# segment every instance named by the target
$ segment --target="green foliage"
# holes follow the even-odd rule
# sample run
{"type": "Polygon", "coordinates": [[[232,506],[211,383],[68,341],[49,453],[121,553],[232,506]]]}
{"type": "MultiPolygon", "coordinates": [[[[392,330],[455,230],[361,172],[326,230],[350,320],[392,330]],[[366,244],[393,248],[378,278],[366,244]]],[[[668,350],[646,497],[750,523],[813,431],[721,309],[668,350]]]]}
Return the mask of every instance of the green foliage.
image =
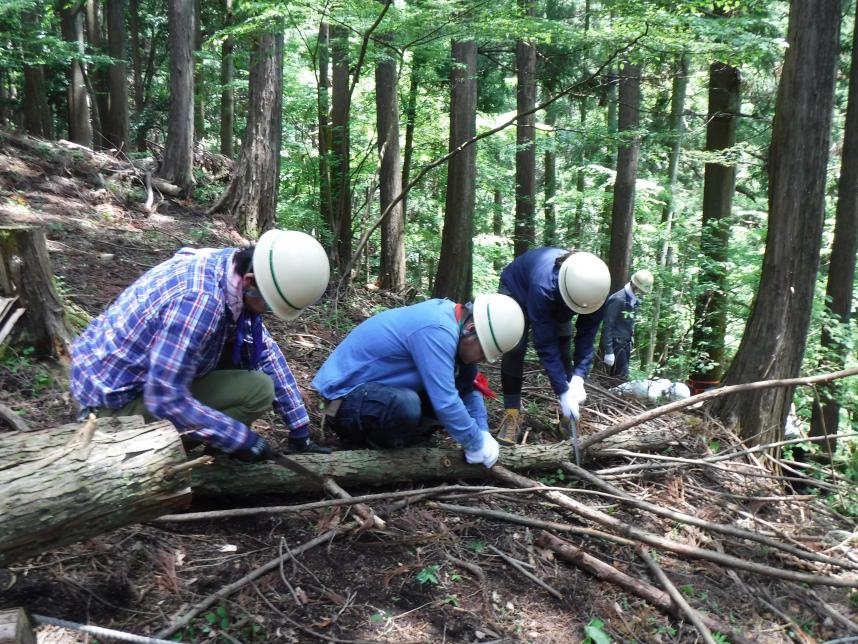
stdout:
{"type": "Polygon", "coordinates": [[[19,351],[7,345],[3,345],[0,349],[0,364],[11,373],[22,386],[28,387],[31,395],[35,396],[54,385],[54,378],[50,371],[35,358],[35,348],[31,346],[25,347],[19,351]]]}
{"type": "Polygon", "coordinates": [[[418,582],[422,584],[427,583],[438,586],[440,582],[438,577],[440,565],[434,564],[423,568],[417,573],[415,577],[418,582]]]}
{"type": "Polygon", "coordinates": [[[558,482],[562,482],[566,480],[565,472],[561,468],[557,468],[552,474],[548,474],[537,479],[545,485],[550,486],[555,486],[558,482]]]}
{"type": "Polygon", "coordinates": [[[594,617],[584,628],[586,637],[583,641],[583,644],[609,644],[613,641],[609,635],[604,631],[604,622],[594,617]]]}

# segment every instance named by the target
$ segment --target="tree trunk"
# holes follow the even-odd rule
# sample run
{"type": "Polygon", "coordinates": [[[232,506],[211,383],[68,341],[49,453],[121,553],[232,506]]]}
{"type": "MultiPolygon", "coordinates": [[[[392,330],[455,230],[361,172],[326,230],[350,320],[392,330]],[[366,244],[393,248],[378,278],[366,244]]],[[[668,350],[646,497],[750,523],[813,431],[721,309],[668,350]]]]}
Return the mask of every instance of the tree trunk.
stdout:
{"type": "MultiPolygon", "coordinates": [[[[93,143],[96,148],[101,149],[110,148],[103,135],[104,121],[108,116],[109,105],[107,85],[107,74],[105,68],[101,65],[93,67],[89,73],[91,92],[93,143]]],[[[89,48],[89,53],[93,55],[100,55],[105,54],[103,42],[99,0],[85,0],[85,16],[86,38],[89,48]]]]}
{"type": "Polygon", "coordinates": [[[619,91],[619,114],[618,125],[620,134],[623,138],[617,154],[617,169],[613,195],[609,260],[609,266],[612,280],[611,285],[611,293],[620,290],[629,278],[632,250],[632,235],[634,222],[635,192],[640,144],[640,135],[628,133],[638,129],[640,120],[641,91],[640,86],[641,66],[626,62],[621,72],[619,91]]]}
{"type": "Polygon", "coordinates": [[[331,171],[330,167],[331,155],[331,130],[329,122],[330,98],[330,65],[329,54],[330,40],[329,36],[330,26],[324,21],[320,23],[317,48],[317,70],[318,76],[317,99],[318,143],[320,186],[319,198],[321,219],[330,227],[332,232],[336,230],[336,226],[333,213],[333,204],[331,186],[331,171]]]}
{"type": "Polygon", "coordinates": [[[192,58],[193,70],[193,93],[194,97],[193,106],[194,119],[193,142],[201,141],[205,136],[205,106],[204,101],[206,89],[204,85],[203,72],[203,66],[201,56],[202,52],[203,34],[201,19],[201,0],[193,0],[193,30],[194,38],[192,58]]]}
{"type": "MultiPolygon", "coordinates": [[[[615,142],[618,128],[618,78],[609,66],[603,80],[603,93],[601,102],[607,104],[606,117],[606,123],[607,137],[610,142],[606,151],[604,164],[606,168],[614,167],[617,162],[617,146],[615,142]]],[[[604,190],[604,197],[602,207],[602,224],[599,236],[602,242],[600,255],[605,256],[609,253],[611,240],[611,218],[613,207],[613,197],[614,185],[607,181],[604,190]]]]}
{"type": "MultiPolygon", "coordinates": [[[[518,119],[516,125],[516,201],[514,247],[514,255],[519,256],[535,244],[535,203],[536,199],[535,164],[536,153],[534,124],[536,116],[532,113],[518,119]]],[[[526,40],[518,40],[516,46],[517,89],[516,93],[517,99],[516,107],[518,114],[535,108],[536,93],[536,47],[526,40]]],[[[527,0],[519,0],[519,5],[524,8],[526,15],[531,16],[535,15],[534,5],[527,0]]]]}
{"type": "Polygon", "coordinates": [[[45,431],[5,434],[0,444],[0,513],[4,517],[0,527],[0,567],[34,555],[187,507],[191,500],[190,475],[187,470],[169,475],[169,468],[185,463],[186,459],[179,434],[170,422],[159,422],[143,426],[141,417],[99,419],[86,434],[82,423],[75,423],[45,431]]]}
{"type": "MultiPolygon", "coordinates": [[[[841,15],[839,0],[826,0],[812,3],[791,0],[788,42],[775,108],[769,169],[769,209],[767,241],[758,293],[737,354],[725,377],[725,384],[736,384],[763,380],[795,377],[799,374],[807,337],[817,273],[824,216],[824,198],[841,15]]],[[[713,413],[726,421],[738,424],[742,438],[752,444],[771,442],[781,436],[793,392],[791,387],[738,394],[713,404],[713,413]]]]}
{"type": "Polygon", "coordinates": [[[83,5],[79,2],[69,5],[64,1],[59,3],[63,39],[76,47],[77,57],[71,60],[67,73],[68,85],[67,92],[69,141],[92,148],[92,131],[89,110],[89,98],[85,84],[82,58],[84,54],[83,5]]]}
{"type": "MultiPolygon", "coordinates": [[[[698,366],[690,378],[708,386],[718,386],[725,367],[724,351],[727,317],[727,277],[725,268],[728,255],[731,207],[735,186],[735,166],[709,162],[705,167],[703,206],[700,241],[701,261],[692,343],[692,349],[698,366]]],[[[716,61],[710,66],[706,150],[715,154],[729,149],[736,144],[736,115],[740,108],[740,77],[738,69],[716,61]]]]}
{"type": "MultiPolygon", "coordinates": [[[[555,200],[557,188],[556,155],[556,138],[552,133],[552,138],[547,144],[544,156],[544,176],[543,180],[544,198],[544,222],[543,245],[548,246],[554,246],[558,245],[555,200]]],[[[557,102],[545,109],[545,122],[548,129],[552,131],[556,121],[557,102]]],[[[553,94],[553,88],[549,84],[545,89],[548,95],[553,94]]]]}
{"type": "MultiPolygon", "coordinates": [[[[231,35],[224,39],[221,49],[221,82],[222,88],[221,92],[220,119],[220,153],[232,159],[234,155],[233,147],[234,129],[234,91],[233,87],[234,73],[234,40],[231,35]]],[[[234,17],[233,12],[233,0],[224,0],[225,5],[224,22],[223,26],[227,28],[233,24],[234,17]]]]}
{"type": "MultiPolygon", "coordinates": [[[[23,77],[24,81],[23,96],[24,127],[26,132],[34,136],[47,139],[53,139],[52,117],[47,98],[47,87],[44,65],[32,65],[24,64],[23,69],[23,77]]],[[[21,19],[30,25],[36,30],[40,29],[38,18],[34,13],[26,12],[21,19]]]]}
{"type": "MultiPolygon", "coordinates": [[[[499,239],[503,236],[503,193],[501,189],[495,188],[493,192],[494,196],[493,203],[492,230],[495,237],[499,239]]],[[[499,248],[497,254],[494,259],[493,265],[496,272],[500,273],[506,263],[505,258],[499,248]]]]}
{"type": "Polygon", "coordinates": [[[688,55],[684,53],[677,56],[674,73],[671,102],[670,129],[672,136],[668,170],[667,192],[662,216],[663,236],[659,258],[659,278],[657,282],[653,299],[653,310],[645,361],[642,366],[646,367],[653,361],[656,351],[660,355],[664,353],[663,335],[660,331],[662,301],[671,301],[672,295],[669,285],[671,272],[668,260],[671,256],[671,235],[675,211],[678,170],[685,128],[684,113],[684,106],[687,89],[689,68],[688,55]]]}
{"type": "MultiPolygon", "coordinates": [[[[380,157],[379,188],[379,198],[380,212],[384,212],[389,205],[402,191],[399,139],[399,116],[396,60],[388,55],[377,62],[375,72],[378,145],[380,157]]],[[[381,224],[381,251],[379,275],[380,288],[396,292],[401,291],[405,286],[405,230],[402,203],[400,200],[381,224]]],[[[390,35],[381,35],[380,40],[390,39],[390,35]]]]}
{"type": "Polygon", "coordinates": [[[167,137],[163,160],[158,175],[167,181],[179,187],[183,194],[188,194],[193,186],[194,107],[193,54],[194,3],[186,0],[168,0],[168,11],[170,62],[170,104],[167,137]]]}
{"type": "MultiPolygon", "coordinates": [[[[581,248],[582,244],[582,238],[585,198],[586,186],[586,176],[585,169],[588,158],[588,148],[581,142],[581,154],[578,159],[578,168],[576,172],[576,204],[574,217],[566,217],[566,245],[581,248]]],[[[581,97],[579,103],[579,120],[582,133],[586,131],[588,106],[586,97],[581,97]]]]}
{"type": "Polygon", "coordinates": [[[102,134],[108,148],[114,149],[122,153],[128,153],[129,129],[128,102],[128,87],[126,53],[127,30],[125,23],[127,0],[107,0],[108,55],[117,61],[108,66],[107,75],[107,85],[109,96],[107,114],[102,114],[102,134]]]}
{"type": "MultiPolygon", "coordinates": [[[[331,179],[332,202],[334,207],[333,218],[335,225],[333,231],[336,247],[336,262],[341,271],[351,259],[352,239],[350,167],[350,141],[349,118],[350,113],[348,35],[347,28],[340,26],[331,26],[330,31],[332,46],[332,94],[331,179]]],[[[341,274],[341,279],[348,281],[349,276],[341,274]]]]}
{"type": "MultiPolygon", "coordinates": [[[[821,342],[823,359],[836,370],[844,368],[849,349],[842,339],[848,337],[858,244],[858,28],[853,33],[849,82],[849,90],[838,193],[838,200],[826,291],[827,308],[831,317],[823,322],[821,342]]],[[[814,401],[810,434],[816,436],[837,434],[839,425],[841,388],[832,383],[820,387],[820,399],[814,401]]],[[[833,454],[836,447],[836,439],[828,439],[826,452],[833,454]]]]}
{"type": "Polygon", "coordinates": [[[35,348],[37,356],[47,356],[66,361],[68,356],[68,345],[74,335],[65,317],[63,303],[54,286],[54,280],[46,245],[44,231],[37,226],[0,226],[0,291],[6,291],[6,295],[17,295],[21,305],[26,311],[16,328],[15,333],[21,335],[20,342],[35,348]]]}
{"type": "Polygon", "coordinates": [[[283,72],[283,32],[257,34],[254,38],[249,81],[247,126],[231,182],[224,194],[213,207],[212,211],[224,210],[233,217],[240,234],[253,238],[274,226],[279,185],[283,72]]]}
{"type": "MultiPolygon", "coordinates": [[[[472,258],[475,199],[476,145],[471,145],[448,160],[448,171],[444,223],[437,273],[433,290],[433,297],[445,297],[461,303],[471,300],[472,284],[472,258]]],[[[477,45],[474,40],[466,41],[452,41],[453,66],[451,72],[450,125],[449,150],[455,150],[463,143],[476,135],[476,115],[477,81],[476,73],[477,45]]]]}
{"type": "Polygon", "coordinates": [[[140,34],[140,13],[139,0],[129,0],[130,39],[135,116],[137,123],[135,134],[135,149],[139,152],[144,152],[146,148],[145,134],[146,130],[143,124],[143,113],[145,106],[145,101],[140,34]]]}
{"type": "MultiPolygon", "coordinates": [[[[431,481],[486,478],[489,474],[483,466],[467,464],[460,448],[406,448],[395,450],[342,450],[327,454],[289,454],[291,458],[323,476],[332,477],[343,487],[384,486],[431,481]]],[[[263,494],[293,494],[320,490],[318,483],[275,464],[246,464],[227,458],[218,458],[213,466],[193,469],[192,484],[195,497],[210,496],[253,496],[263,494]]],[[[556,469],[562,462],[571,459],[569,442],[550,443],[501,448],[498,463],[513,470],[543,471],[556,469]]],[[[601,458],[612,450],[659,451],[676,440],[676,436],[662,433],[655,439],[646,432],[626,432],[587,449],[588,458],[601,458]]]]}
{"type": "MultiPolygon", "coordinates": [[[[405,141],[405,147],[403,155],[402,180],[402,185],[407,186],[410,180],[413,155],[413,142],[416,125],[417,105],[417,98],[419,90],[419,79],[420,71],[425,64],[425,59],[422,53],[418,51],[413,54],[411,65],[411,71],[408,97],[404,115],[406,124],[405,141]]],[[[402,209],[404,218],[408,217],[407,202],[408,197],[406,193],[402,200],[402,209]]]]}

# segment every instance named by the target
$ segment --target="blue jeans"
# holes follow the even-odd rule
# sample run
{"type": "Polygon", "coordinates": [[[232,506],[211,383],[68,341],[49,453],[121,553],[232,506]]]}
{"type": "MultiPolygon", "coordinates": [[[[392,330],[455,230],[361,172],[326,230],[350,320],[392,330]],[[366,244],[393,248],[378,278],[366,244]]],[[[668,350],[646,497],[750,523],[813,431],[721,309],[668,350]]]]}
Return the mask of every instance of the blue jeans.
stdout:
{"type": "Polygon", "coordinates": [[[423,407],[420,395],[413,390],[374,383],[366,383],[357,387],[344,397],[337,413],[330,424],[341,440],[355,444],[381,448],[399,448],[420,443],[434,431],[435,427],[429,427],[422,421],[423,407]]]}

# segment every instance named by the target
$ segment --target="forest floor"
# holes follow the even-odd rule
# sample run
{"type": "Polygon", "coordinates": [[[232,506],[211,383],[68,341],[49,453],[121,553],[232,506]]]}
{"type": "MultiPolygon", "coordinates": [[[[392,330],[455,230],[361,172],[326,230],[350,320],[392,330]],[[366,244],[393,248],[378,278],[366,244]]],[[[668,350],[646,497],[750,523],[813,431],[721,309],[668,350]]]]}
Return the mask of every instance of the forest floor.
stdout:
{"type": "MultiPolygon", "coordinates": [[[[538,493],[503,490],[461,492],[431,499],[467,506],[483,516],[457,513],[423,499],[407,504],[373,504],[389,526],[341,535],[227,595],[171,637],[186,642],[595,642],[687,642],[704,641],[684,615],[672,616],[622,586],[597,578],[550,548],[538,520],[573,527],[560,537],[633,580],[661,588],[634,545],[624,540],[634,527],[686,547],[699,547],[777,569],[855,579],[858,562],[857,520],[817,491],[798,495],[784,480],[772,477],[763,456],[748,454],[736,436],[697,410],[661,416],[634,429],[663,437],[649,453],[621,451],[585,466],[632,497],[716,524],[754,531],[793,548],[793,552],[638,508],[576,479],[566,471],[522,473],[620,521],[619,529],[595,525],[538,493]],[[805,553],[825,554],[829,562],[810,561],[805,553]],[[509,513],[532,521],[530,526],[512,523],[509,513]]],[[[0,608],[22,606],[34,614],[153,636],[209,596],[348,517],[341,507],[286,515],[278,514],[192,523],[134,525],[0,569],[0,608]]],[[[61,295],[91,316],[97,315],[137,276],[186,245],[220,247],[243,243],[227,222],[205,215],[205,205],[193,200],[162,200],[153,213],[143,208],[142,175],[127,163],[77,148],[0,136],[0,222],[44,225],[61,295]]],[[[858,634],[858,591],[824,585],[811,586],[660,548],[649,552],[693,608],[755,642],[820,642],[858,634]]],[[[320,425],[310,379],[342,336],[370,313],[403,303],[401,297],[358,287],[339,302],[324,301],[293,323],[270,322],[308,403],[315,429],[320,425]]],[[[59,370],[22,351],[7,351],[0,360],[0,402],[14,409],[35,430],[73,422],[74,410],[59,370]]],[[[536,362],[530,360],[525,386],[531,443],[556,442],[557,414],[550,389],[536,362]]],[[[590,435],[644,411],[641,405],[611,397],[605,378],[594,373],[580,431],[590,435]]],[[[193,510],[318,501],[319,495],[199,500],[193,510]]],[[[54,626],[39,627],[40,642],[95,641],[79,633],[54,626]]],[[[272,412],[258,427],[277,445],[285,444],[284,428],[272,412]]],[[[488,400],[492,426],[500,420],[502,404],[488,400]]],[[[499,389],[499,368],[487,366],[488,381],[499,389]]],[[[715,641],[743,641],[740,636],[715,633],[715,641]]],[[[340,446],[314,429],[316,438],[336,448],[340,446]]],[[[352,495],[393,489],[349,489],[352,495]]],[[[484,484],[504,487],[487,475],[484,484]]]]}

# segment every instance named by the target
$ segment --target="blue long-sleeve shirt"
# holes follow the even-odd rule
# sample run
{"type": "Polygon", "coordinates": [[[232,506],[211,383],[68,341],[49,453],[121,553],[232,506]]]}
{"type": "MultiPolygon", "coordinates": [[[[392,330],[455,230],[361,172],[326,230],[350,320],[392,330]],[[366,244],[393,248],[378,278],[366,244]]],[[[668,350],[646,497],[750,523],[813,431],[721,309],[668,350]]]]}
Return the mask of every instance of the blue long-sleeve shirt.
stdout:
{"type": "MultiPolygon", "coordinates": [[[[249,447],[256,437],[244,424],[200,403],[190,393],[191,381],[215,370],[227,341],[236,338],[236,325],[226,303],[226,276],[236,249],[214,250],[182,249],[172,258],[148,271],[124,291],[110,307],[91,323],[71,347],[71,393],[82,407],[119,409],[142,394],[146,408],[155,416],[171,421],[178,430],[226,452],[249,447]]],[[[309,420],[299,389],[280,349],[263,325],[264,351],[256,368],[271,376],[275,390],[274,406],[295,437],[307,435],[309,420]]],[[[245,357],[253,349],[242,347],[245,357]]],[[[247,338],[251,336],[248,319],[247,338]]]]}
{"type": "MultiPolygon", "coordinates": [[[[557,324],[569,322],[575,313],[567,307],[558,290],[558,279],[559,267],[555,267],[556,259],[570,251],[565,249],[546,247],[527,251],[505,267],[501,274],[500,283],[520,305],[528,318],[533,331],[533,344],[557,396],[568,390],[567,376],[558,343],[557,324]]],[[[595,339],[604,311],[602,307],[593,313],[577,315],[575,327],[573,362],[573,374],[586,378],[593,361],[595,339]]]]}
{"type": "Polygon", "coordinates": [[[359,385],[372,382],[426,393],[438,418],[449,434],[467,450],[479,448],[482,443],[481,431],[488,429],[487,414],[482,397],[472,386],[477,370],[476,365],[465,365],[457,359],[459,327],[455,314],[455,304],[449,300],[433,299],[421,303],[382,312],[361,323],[339,345],[326,360],[312,382],[313,387],[326,399],[332,400],[344,397],[359,385]]]}

